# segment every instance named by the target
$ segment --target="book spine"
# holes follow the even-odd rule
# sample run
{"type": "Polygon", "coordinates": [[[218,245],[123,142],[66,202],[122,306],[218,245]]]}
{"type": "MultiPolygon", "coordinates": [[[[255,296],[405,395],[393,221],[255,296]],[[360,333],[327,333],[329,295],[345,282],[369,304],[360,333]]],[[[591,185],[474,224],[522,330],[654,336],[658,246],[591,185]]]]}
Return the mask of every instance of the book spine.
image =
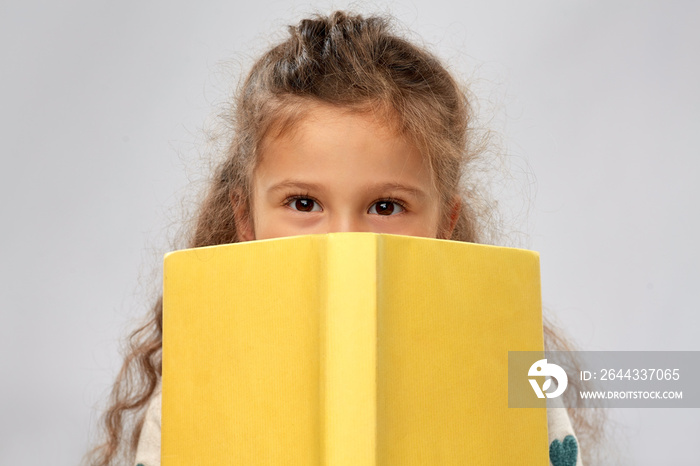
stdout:
{"type": "Polygon", "coordinates": [[[327,254],[326,301],[325,312],[321,319],[322,330],[321,355],[321,394],[323,406],[322,430],[323,434],[322,457],[324,466],[373,466],[376,461],[376,379],[377,291],[376,287],[377,239],[372,235],[336,236],[331,234],[328,238],[327,254]]]}

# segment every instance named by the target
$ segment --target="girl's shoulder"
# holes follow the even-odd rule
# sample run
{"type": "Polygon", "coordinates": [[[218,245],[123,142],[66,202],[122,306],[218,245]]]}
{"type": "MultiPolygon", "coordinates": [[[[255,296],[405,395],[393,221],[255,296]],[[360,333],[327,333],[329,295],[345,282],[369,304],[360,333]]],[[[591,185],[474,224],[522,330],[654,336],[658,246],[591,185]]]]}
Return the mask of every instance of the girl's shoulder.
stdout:
{"type": "Polygon", "coordinates": [[[159,466],[161,458],[161,407],[162,395],[160,383],[150,401],[146,411],[144,421],[140,435],[135,458],[135,464],[139,466],[159,466]]]}
{"type": "Polygon", "coordinates": [[[574,431],[572,423],[567,410],[563,405],[560,399],[556,398],[547,400],[548,438],[549,446],[549,455],[551,466],[582,466],[581,452],[579,446],[578,439],[574,431]]]}
{"type": "MultiPolygon", "coordinates": [[[[549,451],[550,462],[552,466],[582,466],[581,455],[577,438],[567,411],[558,399],[548,399],[547,415],[548,421],[549,451]]],[[[160,385],[151,400],[147,409],[137,449],[135,464],[139,466],[159,466],[161,457],[161,390],[160,385]]]]}

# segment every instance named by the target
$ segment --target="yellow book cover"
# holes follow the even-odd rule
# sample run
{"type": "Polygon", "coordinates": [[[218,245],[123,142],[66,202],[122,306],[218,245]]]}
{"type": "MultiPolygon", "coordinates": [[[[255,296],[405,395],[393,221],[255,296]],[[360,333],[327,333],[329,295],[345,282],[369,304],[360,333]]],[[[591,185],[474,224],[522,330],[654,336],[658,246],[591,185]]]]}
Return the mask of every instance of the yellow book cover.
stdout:
{"type": "Polygon", "coordinates": [[[508,409],[508,351],[543,351],[543,339],[538,254],[531,251],[424,238],[368,233],[335,233],[259,241],[177,251],[165,256],[164,275],[162,461],[163,466],[222,465],[463,465],[548,464],[546,408],[508,409]]]}

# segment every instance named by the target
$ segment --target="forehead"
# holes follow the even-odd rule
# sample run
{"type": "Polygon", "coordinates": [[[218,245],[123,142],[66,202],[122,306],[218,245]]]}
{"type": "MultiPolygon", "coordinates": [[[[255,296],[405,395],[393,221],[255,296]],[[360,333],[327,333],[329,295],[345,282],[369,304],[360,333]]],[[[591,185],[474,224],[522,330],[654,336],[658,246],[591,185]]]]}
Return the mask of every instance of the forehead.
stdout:
{"type": "Polygon", "coordinates": [[[362,111],[326,105],[314,104],[297,113],[297,118],[284,118],[285,122],[280,124],[264,138],[259,148],[258,167],[270,170],[289,169],[294,163],[302,163],[307,166],[342,169],[354,164],[361,164],[369,169],[399,172],[405,177],[426,178],[431,179],[429,165],[419,149],[404,135],[398,132],[395,120],[384,111],[370,109],[362,111]]]}
{"type": "Polygon", "coordinates": [[[300,128],[341,121],[363,121],[379,129],[386,134],[392,134],[399,138],[409,140],[408,136],[401,133],[400,119],[395,110],[388,105],[379,101],[370,101],[366,103],[349,106],[337,105],[315,101],[308,98],[291,97],[275,98],[275,103],[267,110],[268,116],[263,119],[268,121],[263,124],[265,129],[258,146],[258,152],[263,154],[269,144],[273,141],[281,138],[294,139],[299,132],[300,128]]]}

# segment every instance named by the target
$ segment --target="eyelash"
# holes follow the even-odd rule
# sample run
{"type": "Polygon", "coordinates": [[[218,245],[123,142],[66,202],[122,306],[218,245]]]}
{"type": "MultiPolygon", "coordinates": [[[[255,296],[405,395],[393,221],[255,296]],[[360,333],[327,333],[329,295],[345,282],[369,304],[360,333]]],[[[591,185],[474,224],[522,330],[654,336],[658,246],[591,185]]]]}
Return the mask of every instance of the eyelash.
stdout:
{"type": "MultiPolygon", "coordinates": [[[[289,206],[293,202],[300,199],[306,199],[310,200],[314,202],[320,206],[320,202],[313,197],[307,194],[297,194],[293,195],[287,195],[283,203],[284,206],[289,206]]],[[[401,207],[403,213],[407,210],[406,206],[404,202],[398,199],[390,197],[382,198],[375,201],[371,204],[370,208],[375,205],[379,203],[385,202],[392,203],[396,204],[401,207]]]]}
{"type": "Polygon", "coordinates": [[[402,212],[398,212],[401,213],[408,211],[404,202],[400,200],[395,198],[388,197],[386,198],[379,199],[372,203],[371,207],[379,203],[385,202],[389,203],[393,203],[401,207],[402,212]]]}
{"type": "Polygon", "coordinates": [[[295,195],[290,195],[286,196],[286,198],[283,203],[284,206],[290,206],[291,203],[297,200],[302,199],[306,199],[310,200],[314,202],[320,206],[320,202],[319,202],[313,197],[307,194],[299,194],[295,195]]]}

